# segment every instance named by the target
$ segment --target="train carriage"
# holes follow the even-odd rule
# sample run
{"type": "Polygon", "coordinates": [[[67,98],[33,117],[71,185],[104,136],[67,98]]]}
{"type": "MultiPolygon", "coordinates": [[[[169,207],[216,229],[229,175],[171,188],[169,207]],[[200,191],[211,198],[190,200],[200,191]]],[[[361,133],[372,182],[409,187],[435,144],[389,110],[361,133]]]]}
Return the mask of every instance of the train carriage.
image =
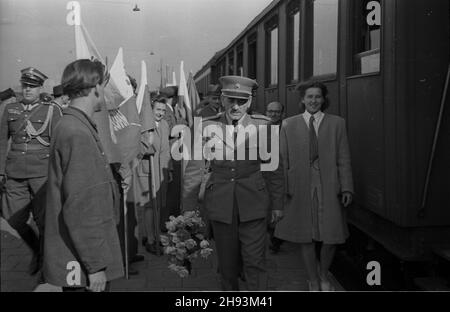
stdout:
{"type": "Polygon", "coordinates": [[[446,162],[450,157],[450,114],[448,90],[448,75],[450,48],[450,10],[448,0],[275,0],[252,21],[229,45],[219,52],[195,76],[198,86],[205,85],[205,79],[214,84],[221,75],[243,75],[256,79],[260,85],[252,104],[254,110],[264,112],[265,105],[276,99],[286,105],[286,117],[300,113],[299,95],[295,88],[298,83],[311,80],[323,81],[329,89],[331,105],[328,111],[346,118],[350,143],[356,191],[354,206],[348,210],[348,221],[400,259],[408,261],[427,260],[430,256],[430,250],[436,244],[450,244],[450,212],[447,194],[450,189],[446,179],[450,174],[450,167],[446,162]]]}

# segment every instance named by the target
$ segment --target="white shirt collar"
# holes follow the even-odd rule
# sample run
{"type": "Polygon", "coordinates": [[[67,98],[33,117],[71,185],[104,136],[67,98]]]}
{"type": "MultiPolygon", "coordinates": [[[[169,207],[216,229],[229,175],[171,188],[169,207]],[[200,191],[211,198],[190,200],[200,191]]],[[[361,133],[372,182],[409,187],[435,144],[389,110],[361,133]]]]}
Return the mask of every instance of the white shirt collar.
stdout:
{"type": "MultiPolygon", "coordinates": [[[[246,113],[240,118],[242,119],[239,119],[237,124],[240,125],[242,124],[247,115],[247,113],[246,113]]],[[[227,120],[228,125],[232,125],[232,123],[228,116],[229,115],[225,115],[227,120]]]]}
{"type": "MultiPolygon", "coordinates": [[[[318,121],[322,119],[324,115],[325,114],[321,111],[316,112],[314,115],[313,114],[315,120],[318,121]]],[[[311,116],[311,114],[307,111],[305,109],[305,112],[303,114],[304,118],[308,123],[311,116]]]]}

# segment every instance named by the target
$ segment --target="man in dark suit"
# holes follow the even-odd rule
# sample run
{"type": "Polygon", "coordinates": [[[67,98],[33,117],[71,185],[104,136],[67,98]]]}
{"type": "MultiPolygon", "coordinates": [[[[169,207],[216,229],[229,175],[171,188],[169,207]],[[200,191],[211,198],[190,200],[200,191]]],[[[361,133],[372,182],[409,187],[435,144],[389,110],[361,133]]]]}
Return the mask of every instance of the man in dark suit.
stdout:
{"type": "Polygon", "coordinates": [[[47,177],[50,140],[53,135],[54,128],[61,115],[61,111],[57,105],[41,100],[42,86],[47,77],[37,69],[30,67],[21,71],[21,81],[23,93],[23,98],[18,102],[9,103],[5,107],[0,124],[0,189],[5,188],[6,207],[3,207],[3,214],[12,228],[16,230],[25,243],[33,250],[33,256],[29,271],[32,275],[37,273],[40,268],[43,230],[44,226],[44,207],[43,202],[47,177]],[[27,223],[31,214],[32,213],[41,237],[41,241],[32,229],[27,223]]]}
{"type": "MultiPolygon", "coordinates": [[[[268,278],[265,261],[266,243],[266,219],[270,206],[272,210],[272,217],[275,221],[282,217],[283,176],[281,170],[276,169],[265,179],[262,174],[262,167],[261,150],[260,137],[266,126],[270,125],[270,120],[262,115],[247,115],[252,99],[252,91],[258,86],[255,80],[237,76],[226,76],[219,78],[222,86],[221,100],[226,112],[203,119],[203,126],[196,130],[201,134],[205,129],[205,158],[210,160],[211,175],[206,184],[204,204],[208,217],[211,222],[217,253],[221,282],[223,290],[239,290],[238,277],[243,268],[248,290],[266,290],[268,286],[268,278]]],[[[191,177],[202,174],[205,160],[189,160],[185,173],[185,181],[200,181],[191,177]]],[[[187,195],[182,209],[186,211],[196,209],[194,200],[188,200],[187,195]]],[[[192,195],[198,197],[196,190],[192,195]]],[[[185,190],[194,188],[186,187],[185,190]]]]}

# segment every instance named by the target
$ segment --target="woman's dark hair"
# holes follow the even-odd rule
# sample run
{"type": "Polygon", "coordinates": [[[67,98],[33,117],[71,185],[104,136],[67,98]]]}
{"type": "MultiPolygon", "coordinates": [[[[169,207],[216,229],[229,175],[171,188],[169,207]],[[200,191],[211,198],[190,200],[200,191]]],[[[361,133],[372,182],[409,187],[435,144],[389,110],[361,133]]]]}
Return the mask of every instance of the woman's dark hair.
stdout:
{"type": "Polygon", "coordinates": [[[70,99],[73,99],[87,96],[91,90],[90,89],[95,87],[95,86],[103,83],[104,79],[105,66],[100,61],[92,61],[88,59],[81,59],[73,62],[66,66],[62,75],[61,84],[63,88],[63,93],[69,96],[70,99]]]}
{"type": "MultiPolygon", "coordinates": [[[[324,99],[324,102],[321,108],[322,111],[324,111],[329,107],[328,90],[325,84],[322,83],[317,81],[311,81],[303,83],[302,83],[297,86],[296,89],[299,90],[300,94],[300,99],[303,99],[305,95],[307,89],[313,88],[317,88],[321,90],[322,95],[324,99]]],[[[303,102],[301,105],[304,106],[303,102]]]]}

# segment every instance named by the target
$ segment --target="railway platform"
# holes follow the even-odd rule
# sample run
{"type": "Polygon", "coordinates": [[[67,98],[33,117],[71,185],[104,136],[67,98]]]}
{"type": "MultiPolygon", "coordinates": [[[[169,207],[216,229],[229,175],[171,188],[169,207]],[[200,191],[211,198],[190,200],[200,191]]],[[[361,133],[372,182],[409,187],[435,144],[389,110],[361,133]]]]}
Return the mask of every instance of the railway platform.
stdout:
{"type": "MultiPolygon", "coordinates": [[[[146,257],[144,261],[132,264],[133,268],[139,271],[138,275],[129,276],[128,280],[124,278],[112,282],[110,290],[123,292],[134,291],[216,291],[220,291],[219,277],[217,273],[217,261],[214,252],[207,260],[199,259],[193,263],[192,273],[189,277],[181,278],[167,268],[167,257],[163,255],[159,257],[149,254],[141,247],[140,253],[146,257]]],[[[37,278],[28,275],[27,268],[31,258],[31,253],[14,231],[1,218],[1,292],[29,292],[34,291],[57,292],[61,289],[48,284],[37,285],[37,278]]],[[[269,291],[308,291],[306,272],[303,265],[298,245],[286,242],[282,245],[279,253],[273,254],[268,251],[267,256],[269,275],[269,291]]],[[[337,280],[333,279],[333,284],[339,292],[344,290],[337,280]]],[[[241,283],[241,290],[245,290],[245,284],[241,283]]]]}

